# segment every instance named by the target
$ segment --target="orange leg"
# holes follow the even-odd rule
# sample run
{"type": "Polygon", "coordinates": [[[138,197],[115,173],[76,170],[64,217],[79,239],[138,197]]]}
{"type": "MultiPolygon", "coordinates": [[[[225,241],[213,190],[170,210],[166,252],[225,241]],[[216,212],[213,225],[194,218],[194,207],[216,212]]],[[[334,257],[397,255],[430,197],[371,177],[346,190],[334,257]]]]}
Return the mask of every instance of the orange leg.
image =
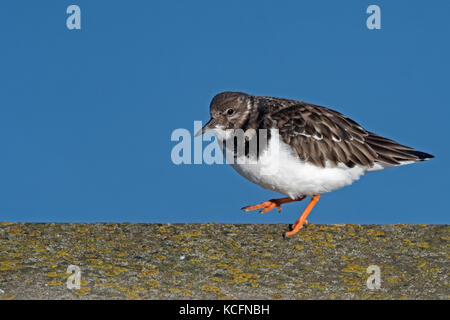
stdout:
{"type": "Polygon", "coordinates": [[[256,205],[248,206],[241,208],[246,212],[254,210],[261,209],[259,213],[265,213],[277,207],[279,213],[282,209],[281,205],[286,203],[304,200],[305,196],[296,199],[292,199],[288,197],[284,198],[276,199],[272,199],[256,205]]]}
{"type": "Polygon", "coordinates": [[[315,205],[318,201],[320,197],[320,195],[317,195],[313,196],[310,202],[302,214],[292,227],[292,230],[288,232],[284,233],[284,235],[283,235],[285,238],[292,235],[296,234],[302,227],[304,223],[307,223],[306,219],[309,214],[315,205]]]}

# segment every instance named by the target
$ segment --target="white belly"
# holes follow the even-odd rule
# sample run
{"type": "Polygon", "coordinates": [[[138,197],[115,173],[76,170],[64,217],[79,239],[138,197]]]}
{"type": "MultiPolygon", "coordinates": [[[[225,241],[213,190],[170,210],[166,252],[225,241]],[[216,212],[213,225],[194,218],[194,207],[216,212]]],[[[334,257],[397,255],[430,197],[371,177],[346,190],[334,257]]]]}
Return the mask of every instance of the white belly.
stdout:
{"type": "Polygon", "coordinates": [[[329,192],[351,184],[367,171],[382,169],[381,165],[370,169],[359,166],[349,168],[344,165],[335,166],[327,165],[325,169],[300,160],[292,151],[289,146],[280,140],[277,132],[272,130],[272,138],[266,150],[262,153],[257,161],[255,159],[252,164],[244,157],[237,159],[235,163],[231,165],[240,175],[264,188],[272,190],[286,195],[292,198],[297,198],[304,195],[311,196],[329,192]],[[278,139],[278,146],[276,146],[275,138],[278,139]]]}

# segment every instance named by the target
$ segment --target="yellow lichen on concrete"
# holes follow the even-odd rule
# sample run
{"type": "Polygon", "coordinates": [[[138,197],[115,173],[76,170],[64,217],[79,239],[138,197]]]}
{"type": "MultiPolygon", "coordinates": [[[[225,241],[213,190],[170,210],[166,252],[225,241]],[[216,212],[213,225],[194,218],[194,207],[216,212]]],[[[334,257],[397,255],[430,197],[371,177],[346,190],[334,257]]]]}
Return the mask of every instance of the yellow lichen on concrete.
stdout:
{"type": "Polygon", "coordinates": [[[343,270],[342,268],[342,272],[351,273],[365,273],[367,269],[367,267],[362,266],[355,264],[348,264],[343,270]]]}
{"type": "Polygon", "coordinates": [[[50,280],[52,281],[48,281],[47,284],[49,286],[59,286],[64,284],[61,281],[57,280],[50,280]]]}
{"type": "Polygon", "coordinates": [[[74,299],[118,298],[123,299],[181,299],[185,298],[290,299],[382,299],[401,298],[418,299],[430,297],[447,298],[450,286],[446,282],[449,242],[449,228],[445,226],[423,226],[399,225],[395,226],[321,225],[309,224],[295,236],[285,240],[280,236],[288,227],[284,225],[237,225],[203,224],[146,225],[132,224],[28,224],[0,223],[0,281],[5,292],[0,298],[4,299],[6,294],[22,299],[36,297],[74,299]],[[370,291],[365,283],[369,275],[366,271],[371,264],[381,268],[381,288],[377,291],[370,291]],[[81,268],[81,290],[68,290],[65,284],[70,274],[65,272],[70,264],[81,268]]]}

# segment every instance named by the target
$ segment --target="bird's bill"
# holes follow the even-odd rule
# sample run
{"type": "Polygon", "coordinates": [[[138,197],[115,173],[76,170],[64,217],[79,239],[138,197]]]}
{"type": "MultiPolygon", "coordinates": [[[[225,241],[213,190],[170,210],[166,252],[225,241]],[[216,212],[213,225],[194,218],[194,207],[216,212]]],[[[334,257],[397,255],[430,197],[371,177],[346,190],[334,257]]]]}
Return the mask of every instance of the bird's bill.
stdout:
{"type": "Polygon", "coordinates": [[[213,118],[211,118],[203,127],[203,128],[198,131],[194,136],[195,137],[196,137],[205,133],[208,131],[215,129],[217,124],[216,120],[213,118]]]}

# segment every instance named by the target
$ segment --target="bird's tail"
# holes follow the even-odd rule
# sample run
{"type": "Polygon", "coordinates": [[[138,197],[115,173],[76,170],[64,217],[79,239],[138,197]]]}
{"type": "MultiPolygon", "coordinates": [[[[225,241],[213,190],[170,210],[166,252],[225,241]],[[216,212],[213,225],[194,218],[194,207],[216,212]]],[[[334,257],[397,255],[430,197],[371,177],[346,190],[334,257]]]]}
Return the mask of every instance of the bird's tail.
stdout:
{"type": "Polygon", "coordinates": [[[418,151],[412,148],[398,143],[394,141],[381,136],[377,135],[373,133],[368,133],[370,134],[366,137],[368,145],[377,153],[379,161],[393,166],[398,165],[415,162],[423,161],[429,159],[434,158],[434,156],[430,154],[424,152],[418,151]]]}

